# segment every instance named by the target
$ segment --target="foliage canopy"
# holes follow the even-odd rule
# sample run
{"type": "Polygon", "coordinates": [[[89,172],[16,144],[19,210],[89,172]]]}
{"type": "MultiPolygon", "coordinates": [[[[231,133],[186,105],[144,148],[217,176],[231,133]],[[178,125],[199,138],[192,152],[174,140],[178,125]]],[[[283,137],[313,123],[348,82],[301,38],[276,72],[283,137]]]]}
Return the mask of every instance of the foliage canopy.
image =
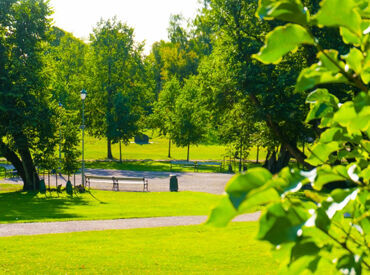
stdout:
{"type": "Polygon", "coordinates": [[[323,0],[317,13],[311,15],[299,0],[290,1],[286,0],[260,0],[257,13],[259,17],[267,20],[278,19],[289,23],[276,28],[266,36],[265,46],[253,57],[267,64],[280,61],[286,53],[297,48],[303,43],[313,44],[318,52],[317,56],[318,62],[303,70],[297,79],[296,91],[311,91],[306,100],[310,107],[306,122],[318,121],[321,134],[311,150],[307,162],[316,167],[310,171],[301,171],[297,169],[285,168],[275,176],[263,168],[252,169],[245,174],[233,177],[226,189],[227,194],[220,205],[212,213],[209,222],[216,225],[224,225],[236,215],[256,205],[267,205],[261,217],[258,238],[270,242],[282,259],[282,274],[296,274],[304,271],[317,272],[329,264],[335,270],[345,274],[359,274],[370,271],[369,245],[370,221],[369,216],[370,194],[369,142],[370,132],[370,97],[368,87],[369,81],[370,57],[370,3],[365,0],[352,1],[323,0]],[[342,39],[350,48],[347,55],[339,55],[337,50],[322,48],[311,30],[317,27],[339,27],[342,39]],[[345,83],[353,89],[348,90],[349,100],[342,102],[330,90],[319,87],[329,83],[345,83]],[[286,35],[293,32],[294,36],[286,35]]]}

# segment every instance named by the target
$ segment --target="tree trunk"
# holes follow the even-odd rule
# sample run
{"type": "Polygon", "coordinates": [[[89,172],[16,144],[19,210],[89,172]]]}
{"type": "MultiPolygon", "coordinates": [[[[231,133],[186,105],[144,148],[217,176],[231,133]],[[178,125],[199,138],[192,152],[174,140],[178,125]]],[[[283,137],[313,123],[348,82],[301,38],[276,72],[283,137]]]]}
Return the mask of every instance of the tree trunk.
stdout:
{"type": "Polygon", "coordinates": [[[14,166],[18,173],[24,183],[26,182],[26,178],[23,167],[22,162],[15,152],[13,151],[5,144],[0,140],[0,149],[1,155],[2,155],[14,166]]]}
{"type": "Polygon", "coordinates": [[[190,157],[189,159],[190,148],[190,144],[188,144],[187,157],[187,162],[189,162],[189,161],[190,157]]]}
{"type": "Polygon", "coordinates": [[[268,169],[271,173],[275,174],[281,171],[284,167],[288,166],[291,156],[288,150],[287,151],[287,146],[283,144],[284,145],[281,145],[280,151],[278,157],[276,157],[277,153],[277,151],[268,151],[268,152],[265,163],[263,166],[264,168],[268,169]]]}
{"type": "Polygon", "coordinates": [[[109,138],[107,138],[107,158],[111,160],[113,159],[112,151],[111,146],[111,139],[109,138]]]}
{"type": "Polygon", "coordinates": [[[23,190],[26,191],[31,191],[31,190],[35,191],[39,190],[40,185],[39,184],[39,178],[30,152],[28,148],[20,150],[19,151],[20,156],[21,154],[22,163],[24,170],[26,182],[24,182],[23,190]]]}
{"type": "Polygon", "coordinates": [[[36,170],[34,164],[32,157],[28,148],[26,147],[25,149],[19,150],[19,153],[21,158],[4,143],[0,140],[0,151],[5,158],[14,166],[22,180],[24,184],[23,189],[24,191],[39,190],[39,178],[36,170]]]}
{"type": "Polygon", "coordinates": [[[241,141],[240,155],[239,158],[240,156],[239,163],[239,173],[243,172],[242,171],[242,162],[243,148],[243,142],[241,141]]]}
{"type": "Polygon", "coordinates": [[[169,139],[169,143],[168,154],[168,158],[171,158],[171,139],[169,139]]]}
{"type": "Polygon", "coordinates": [[[120,163],[122,163],[122,154],[121,141],[119,143],[119,147],[120,159],[120,163]]]}
{"type": "Polygon", "coordinates": [[[257,146],[257,151],[256,162],[258,165],[259,161],[259,146],[257,146]]]}
{"type": "Polygon", "coordinates": [[[276,161],[276,152],[275,150],[271,151],[269,150],[266,156],[266,159],[264,165],[263,163],[263,167],[270,171],[272,173],[274,173],[274,164],[276,161]]]}
{"type": "MultiPolygon", "coordinates": [[[[279,127],[272,119],[270,115],[266,115],[266,119],[265,120],[268,126],[279,141],[283,144],[285,144],[287,150],[289,151],[290,155],[296,159],[298,163],[302,164],[305,167],[311,169],[314,167],[306,162],[305,163],[306,156],[297,148],[296,144],[293,144],[288,141],[290,140],[286,138],[279,127]]],[[[261,104],[255,95],[250,95],[250,98],[252,102],[258,106],[261,104]]]]}

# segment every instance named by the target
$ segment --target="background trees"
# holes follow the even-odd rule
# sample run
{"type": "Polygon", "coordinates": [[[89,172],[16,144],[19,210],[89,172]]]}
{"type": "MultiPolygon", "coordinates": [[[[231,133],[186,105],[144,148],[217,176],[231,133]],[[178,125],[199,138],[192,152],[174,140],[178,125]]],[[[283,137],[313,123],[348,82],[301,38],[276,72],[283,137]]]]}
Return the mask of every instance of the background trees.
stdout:
{"type": "Polygon", "coordinates": [[[249,110],[255,122],[263,121],[270,130],[275,140],[279,141],[280,147],[280,157],[271,168],[274,172],[288,164],[291,155],[299,162],[304,163],[304,156],[297,146],[298,137],[305,127],[302,122],[306,111],[304,105],[304,94],[294,93],[293,85],[300,69],[306,63],[304,55],[300,51],[285,58],[283,63],[277,66],[263,66],[251,58],[252,54],[257,52],[262,45],[265,34],[271,29],[270,24],[259,20],[254,15],[257,8],[257,1],[243,1],[239,0],[221,1],[209,1],[209,8],[204,10],[205,21],[217,22],[213,29],[213,50],[211,54],[202,60],[200,67],[202,79],[204,83],[204,94],[211,99],[211,104],[216,112],[225,116],[233,111],[235,104],[243,104],[247,101],[254,105],[249,110]]]}
{"type": "Polygon", "coordinates": [[[161,135],[169,137],[169,142],[168,157],[171,158],[171,143],[173,128],[175,127],[174,122],[176,114],[175,111],[177,98],[181,92],[181,86],[178,80],[175,77],[165,83],[164,87],[159,94],[158,101],[154,102],[153,112],[150,119],[151,126],[158,129],[161,135]]]}
{"type": "Polygon", "coordinates": [[[90,93],[87,103],[87,113],[89,130],[94,136],[107,138],[107,158],[113,159],[111,147],[111,142],[117,142],[121,140],[127,142],[138,130],[138,122],[141,114],[147,101],[147,84],[143,83],[146,78],[146,69],[143,62],[141,54],[142,50],[142,45],[136,44],[133,39],[133,29],[113,18],[108,20],[99,22],[90,38],[91,42],[88,58],[89,76],[88,83],[88,89],[90,93]]]}
{"type": "Polygon", "coordinates": [[[200,143],[206,134],[209,121],[209,113],[204,107],[200,98],[199,86],[194,76],[186,81],[184,86],[181,91],[180,95],[176,98],[174,113],[172,120],[172,125],[170,129],[170,135],[177,146],[183,147],[188,146],[187,157],[187,161],[189,161],[190,153],[190,145],[193,144],[195,145],[200,143]]]}
{"type": "Polygon", "coordinates": [[[63,108],[70,110],[80,110],[80,96],[79,94],[86,81],[86,70],[85,57],[87,53],[88,46],[82,41],[76,38],[71,34],[66,32],[63,30],[53,26],[50,33],[50,42],[46,47],[45,52],[47,57],[46,60],[45,74],[49,75],[49,84],[54,100],[63,105],[63,108]]]}

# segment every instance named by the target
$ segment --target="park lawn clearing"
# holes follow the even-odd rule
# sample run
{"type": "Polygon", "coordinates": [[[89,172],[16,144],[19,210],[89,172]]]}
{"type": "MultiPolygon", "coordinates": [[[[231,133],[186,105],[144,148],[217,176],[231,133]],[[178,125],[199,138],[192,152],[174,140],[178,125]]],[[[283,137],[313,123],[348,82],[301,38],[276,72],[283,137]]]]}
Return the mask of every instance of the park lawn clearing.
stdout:
{"type": "Polygon", "coordinates": [[[17,184],[6,184],[0,183],[0,194],[2,193],[9,192],[13,192],[22,190],[22,186],[17,184]]]}
{"type": "Polygon", "coordinates": [[[279,264],[271,257],[269,244],[254,240],[259,226],[255,221],[246,223],[232,223],[228,227],[219,229],[206,226],[188,226],[105,231],[42,235],[36,236],[21,236],[0,238],[0,246],[2,250],[0,260],[0,273],[31,274],[78,274],[82,273],[91,274],[141,274],[145,273],[168,274],[275,274],[279,264]]]}
{"type": "MultiPolygon", "coordinates": [[[[122,158],[125,160],[168,160],[172,159],[179,160],[185,160],[187,156],[187,147],[178,147],[172,144],[171,149],[171,158],[168,158],[168,139],[161,137],[152,136],[154,137],[150,139],[150,144],[137,144],[133,143],[133,140],[127,145],[122,144],[122,158]]],[[[208,160],[219,161],[223,160],[225,155],[227,152],[227,147],[223,145],[209,145],[201,144],[197,146],[194,145],[190,147],[190,160],[208,160]]],[[[104,160],[107,156],[107,142],[105,138],[100,139],[87,135],[85,138],[85,158],[88,160],[104,160]]],[[[112,152],[115,159],[119,159],[119,144],[112,144],[112,152]]],[[[251,148],[248,160],[256,161],[257,151],[256,147],[251,148]]],[[[262,161],[266,155],[266,150],[261,148],[259,158],[262,161]]]]}
{"type": "MultiPolygon", "coordinates": [[[[166,192],[119,192],[92,190],[91,195],[87,193],[72,197],[64,193],[57,195],[56,192],[48,193],[45,195],[28,192],[16,192],[0,191],[0,223],[29,222],[61,221],[74,220],[94,220],[117,219],[133,218],[156,217],[181,216],[208,215],[213,207],[219,203],[221,196],[207,193],[195,192],[180,192],[176,193],[166,192]]],[[[5,185],[4,189],[12,186],[5,185]]],[[[21,188],[16,185],[12,188],[21,188]]]]}
{"type": "MultiPolygon", "coordinates": [[[[227,167],[223,167],[220,172],[220,165],[204,165],[200,165],[195,172],[194,167],[190,166],[186,166],[179,164],[172,164],[172,169],[169,161],[151,161],[145,160],[143,161],[123,161],[122,163],[117,161],[90,161],[86,162],[86,168],[95,169],[125,170],[128,171],[143,171],[166,172],[188,172],[195,173],[193,172],[206,173],[218,173],[227,171],[227,167]]],[[[250,163],[246,163],[248,169],[261,166],[262,165],[249,162],[250,163]]],[[[238,171],[238,163],[234,164],[233,171],[238,171]]]]}

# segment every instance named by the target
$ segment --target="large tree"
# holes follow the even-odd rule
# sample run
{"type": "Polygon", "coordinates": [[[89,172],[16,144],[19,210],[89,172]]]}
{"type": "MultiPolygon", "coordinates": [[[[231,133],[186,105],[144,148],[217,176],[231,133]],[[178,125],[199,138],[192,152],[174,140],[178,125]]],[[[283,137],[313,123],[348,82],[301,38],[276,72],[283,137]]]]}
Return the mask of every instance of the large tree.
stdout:
{"type": "Polygon", "coordinates": [[[208,130],[209,116],[209,112],[204,107],[200,98],[199,84],[195,76],[194,76],[185,81],[185,84],[181,91],[180,95],[176,99],[174,113],[172,119],[170,131],[170,136],[177,146],[182,147],[187,147],[187,161],[189,161],[190,155],[190,145],[197,145],[203,140],[208,130]]]}
{"type": "Polygon", "coordinates": [[[175,112],[176,104],[176,100],[179,95],[181,91],[181,86],[178,80],[174,77],[169,81],[166,82],[163,88],[159,94],[158,101],[155,102],[153,108],[153,112],[150,118],[150,122],[153,128],[159,129],[161,135],[168,137],[169,141],[168,157],[171,158],[171,135],[174,124],[173,122],[176,116],[175,112]]]}
{"type": "Polygon", "coordinates": [[[45,51],[47,58],[47,66],[45,70],[46,74],[50,75],[50,86],[55,100],[63,105],[63,108],[70,110],[80,110],[80,91],[86,80],[86,74],[85,57],[88,46],[84,42],[70,34],[56,27],[53,27],[50,34],[52,39],[45,51]]]}
{"type": "Polygon", "coordinates": [[[0,18],[0,137],[0,154],[13,164],[17,170],[24,183],[24,190],[38,189],[39,181],[34,162],[33,156],[38,155],[46,158],[53,153],[55,145],[55,110],[57,105],[52,103],[47,88],[46,78],[43,71],[44,65],[43,59],[44,57],[43,42],[47,40],[47,35],[50,25],[49,15],[51,14],[46,1],[40,0],[33,0],[15,1],[9,0],[0,2],[1,13],[0,18]]]}
{"type": "Polygon", "coordinates": [[[294,84],[300,70],[306,63],[305,56],[299,51],[286,57],[282,63],[277,66],[272,65],[266,66],[260,64],[251,57],[263,44],[265,35],[271,28],[270,24],[262,21],[254,16],[257,8],[257,1],[230,0],[226,1],[212,0],[209,4],[209,8],[203,11],[206,18],[214,23],[213,33],[213,51],[211,55],[203,59],[200,69],[204,96],[209,97],[216,117],[221,117],[234,109],[234,105],[247,101],[253,105],[252,113],[254,121],[264,121],[275,139],[281,144],[280,157],[273,170],[286,165],[292,155],[298,162],[304,163],[305,156],[297,147],[300,135],[305,127],[303,123],[305,111],[304,103],[304,93],[294,93],[294,84]]]}
{"type": "Polygon", "coordinates": [[[114,18],[105,21],[101,20],[94,29],[93,33],[90,38],[91,42],[88,58],[89,75],[88,86],[87,114],[88,120],[89,130],[94,136],[107,138],[107,158],[113,159],[111,147],[112,142],[116,142],[122,139],[126,141],[128,137],[132,137],[136,132],[140,109],[139,107],[146,104],[148,100],[146,96],[148,91],[145,83],[143,82],[146,77],[146,70],[142,58],[142,51],[143,45],[135,43],[134,38],[134,30],[125,24],[114,18]],[[119,102],[124,102],[126,110],[130,115],[120,116],[116,107],[119,107],[119,102]],[[122,119],[131,119],[123,123],[122,119]],[[126,126],[130,124],[130,128],[121,128],[126,126]]]}

